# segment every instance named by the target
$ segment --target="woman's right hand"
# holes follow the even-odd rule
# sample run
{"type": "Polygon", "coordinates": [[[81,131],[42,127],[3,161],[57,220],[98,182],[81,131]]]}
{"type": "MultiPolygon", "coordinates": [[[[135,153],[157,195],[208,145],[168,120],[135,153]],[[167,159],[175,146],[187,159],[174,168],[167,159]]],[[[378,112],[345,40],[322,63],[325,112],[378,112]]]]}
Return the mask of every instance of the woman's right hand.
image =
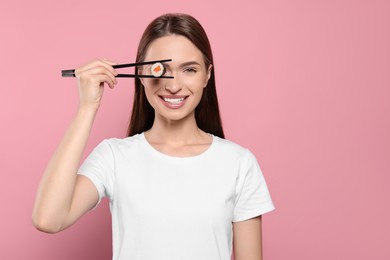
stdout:
{"type": "Polygon", "coordinates": [[[75,70],[75,75],[78,80],[78,84],[80,103],[80,107],[89,107],[98,108],[103,94],[104,88],[104,83],[106,83],[110,88],[114,88],[114,85],[118,83],[115,77],[118,73],[111,67],[117,63],[110,61],[106,59],[101,59],[92,61],[76,69],[75,70]]]}
{"type": "Polygon", "coordinates": [[[87,178],[77,174],[81,159],[91,131],[95,114],[99,106],[103,94],[104,84],[107,84],[112,89],[117,82],[115,76],[117,73],[113,68],[114,62],[107,60],[95,60],[75,70],[75,75],[78,79],[80,102],[79,110],[70,124],[62,140],[47,166],[39,186],[33,212],[33,223],[40,230],[51,233],[58,232],[70,226],[81,216],[95,205],[98,201],[99,195],[93,183],[87,178]]]}

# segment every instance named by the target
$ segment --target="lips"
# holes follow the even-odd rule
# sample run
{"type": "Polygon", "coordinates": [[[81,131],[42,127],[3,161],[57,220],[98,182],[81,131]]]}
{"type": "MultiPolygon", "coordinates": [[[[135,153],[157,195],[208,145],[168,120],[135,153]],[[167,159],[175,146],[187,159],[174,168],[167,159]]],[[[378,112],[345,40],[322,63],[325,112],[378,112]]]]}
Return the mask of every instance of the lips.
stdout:
{"type": "Polygon", "coordinates": [[[166,96],[159,96],[165,105],[169,108],[178,108],[184,105],[185,101],[188,96],[180,96],[168,95],[166,96]]]}

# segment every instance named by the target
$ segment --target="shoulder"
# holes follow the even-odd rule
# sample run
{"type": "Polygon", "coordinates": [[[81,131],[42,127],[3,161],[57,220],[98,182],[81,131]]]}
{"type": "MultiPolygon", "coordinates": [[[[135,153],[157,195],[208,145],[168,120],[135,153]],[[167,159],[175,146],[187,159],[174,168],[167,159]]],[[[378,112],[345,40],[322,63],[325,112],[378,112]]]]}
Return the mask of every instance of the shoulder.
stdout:
{"type": "Polygon", "coordinates": [[[230,140],[221,138],[217,136],[214,136],[214,139],[217,141],[218,145],[225,149],[228,149],[233,150],[238,152],[242,152],[247,149],[246,148],[230,140]]]}
{"type": "Polygon", "coordinates": [[[132,136],[123,138],[111,138],[103,140],[102,143],[104,143],[113,148],[127,147],[138,144],[142,142],[142,134],[137,134],[132,136]]]}
{"type": "Polygon", "coordinates": [[[122,138],[108,138],[103,140],[94,148],[94,152],[96,153],[107,154],[113,154],[114,156],[120,154],[138,150],[142,145],[142,138],[141,134],[138,134],[133,136],[122,138]]]}
{"type": "Polygon", "coordinates": [[[250,158],[250,159],[254,158],[254,156],[251,151],[247,148],[237,143],[230,140],[221,138],[216,136],[214,136],[214,141],[215,139],[218,148],[218,152],[225,155],[228,154],[237,158],[242,159],[246,159],[250,158]]]}

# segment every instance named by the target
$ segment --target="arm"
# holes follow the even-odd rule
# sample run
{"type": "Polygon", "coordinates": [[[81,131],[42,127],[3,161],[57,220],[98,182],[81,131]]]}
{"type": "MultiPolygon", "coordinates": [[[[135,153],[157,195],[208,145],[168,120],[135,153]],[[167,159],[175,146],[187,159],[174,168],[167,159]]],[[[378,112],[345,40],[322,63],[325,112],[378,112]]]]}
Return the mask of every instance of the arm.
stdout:
{"type": "Polygon", "coordinates": [[[234,260],[262,260],[262,226],[261,215],[259,216],[248,220],[237,222],[233,222],[233,242],[234,260]]]}
{"type": "Polygon", "coordinates": [[[46,168],[40,183],[37,194],[32,216],[33,224],[39,230],[50,233],[54,233],[62,230],[70,226],[82,215],[94,206],[98,200],[98,194],[96,189],[90,180],[83,176],[78,176],[77,172],[93,123],[96,114],[100,105],[100,101],[103,94],[104,83],[107,83],[112,89],[116,83],[115,72],[112,67],[113,63],[108,61],[95,61],[77,69],[75,73],[78,80],[80,101],[77,113],[70,125],[46,168]]]}

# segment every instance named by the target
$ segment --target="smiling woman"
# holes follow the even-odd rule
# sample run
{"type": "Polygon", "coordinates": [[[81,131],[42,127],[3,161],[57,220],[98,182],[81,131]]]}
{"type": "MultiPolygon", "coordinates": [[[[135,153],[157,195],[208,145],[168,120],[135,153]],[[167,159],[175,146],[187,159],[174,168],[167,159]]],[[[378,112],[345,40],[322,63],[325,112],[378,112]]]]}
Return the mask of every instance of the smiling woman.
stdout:
{"type": "MultiPolygon", "coordinates": [[[[165,51],[166,54],[171,54],[180,59],[175,61],[176,65],[181,62],[181,69],[185,69],[184,72],[196,72],[192,63],[198,63],[199,68],[205,68],[209,74],[208,77],[207,88],[204,89],[199,105],[195,108],[195,115],[197,126],[204,131],[215,135],[224,138],[224,136],[219,111],[215,82],[215,71],[213,65],[213,59],[211,47],[206,32],[198,21],[192,17],[187,15],[163,15],[151,22],[141,38],[137,53],[137,62],[143,61],[150,57],[162,57],[161,51],[165,51]],[[167,43],[167,36],[173,36],[190,46],[191,52],[186,50],[181,44],[175,43],[171,46],[162,46],[155,42],[167,43]],[[198,56],[191,57],[191,53],[198,56]],[[188,60],[184,61],[185,56],[188,60]]],[[[154,122],[154,110],[147,100],[140,79],[135,79],[135,94],[131,119],[128,131],[128,136],[141,133],[151,128],[154,122]]],[[[163,64],[169,68],[169,64],[163,64]]],[[[171,40],[169,43],[175,42],[171,40]]],[[[173,57],[168,58],[173,60],[173,57]]]]}
{"type": "Polygon", "coordinates": [[[179,14],[168,14],[156,18],[147,28],[141,39],[137,55],[137,62],[152,60],[173,59],[168,63],[136,67],[136,74],[150,73],[167,74],[174,78],[136,78],[133,108],[127,138],[112,138],[101,142],[79,167],[80,161],[103,94],[104,83],[113,89],[116,83],[115,61],[103,60],[93,61],[75,70],[79,88],[80,98],[79,110],[47,167],[40,184],[33,213],[33,223],[40,230],[51,233],[58,232],[70,226],[89,210],[97,206],[103,197],[109,197],[112,216],[113,248],[113,259],[147,260],[164,259],[230,260],[233,248],[236,260],[262,260],[261,215],[274,209],[263,175],[255,157],[249,150],[225,139],[219,113],[214,76],[214,68],[211,48],[205,32],[197,20],[189,15],[179,14]]]}
{"type": "Polygon", "coordinates": [[[211,64],[207,67],[203,60],[202,52],[190,41],[186,37],[177,35],[169,35],[154,40],[149,46],[145,58],[147,60],[152,60],[158,57],[170,57],[173,61],[164,65],[168,74],[175,77],[172,79],[139,79],[144,87],[144,91],[149,104],[153,107],[154,113],[154,124],[171,124],[187,118],[195,123],[195,109],[198,105],[202,97],[204,89],[207,85],[210,78],[212,65],[211,64]]]}

